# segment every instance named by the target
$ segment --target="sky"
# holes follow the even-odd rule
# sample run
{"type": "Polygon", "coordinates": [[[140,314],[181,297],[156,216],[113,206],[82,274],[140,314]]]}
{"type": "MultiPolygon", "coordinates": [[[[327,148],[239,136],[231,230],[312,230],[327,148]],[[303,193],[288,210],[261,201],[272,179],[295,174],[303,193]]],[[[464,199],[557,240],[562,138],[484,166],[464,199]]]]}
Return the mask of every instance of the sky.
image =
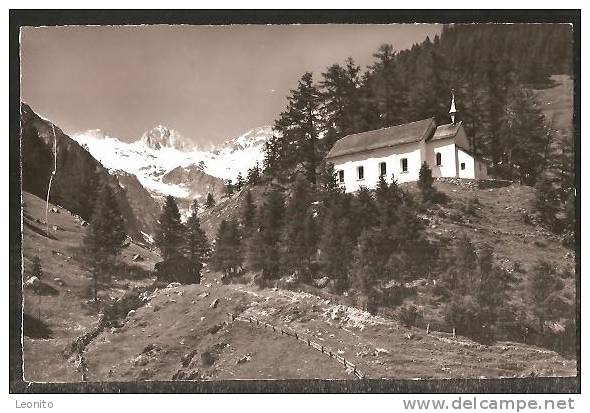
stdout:
{"type": "Polygon", "coordinates": [[[136,140],[147,130],[159,124],[175,129],[196,143],[220,143],[259,126],[271,125],[286,105],[286,98],[304,72],[313,71],[316,81],[329,65],[343,62],[350,55],[362,68],[373,63],[372,55],[382,43],[391,43],[396,50],[403,50],[442,31],[442,25],[412,24],[368,25],[332,25],[150,26],[101,26],[28,27],[21,30],[21,100],[69,134],[92,129],[101,129],[110,135],[125,141],[136,140]]]}

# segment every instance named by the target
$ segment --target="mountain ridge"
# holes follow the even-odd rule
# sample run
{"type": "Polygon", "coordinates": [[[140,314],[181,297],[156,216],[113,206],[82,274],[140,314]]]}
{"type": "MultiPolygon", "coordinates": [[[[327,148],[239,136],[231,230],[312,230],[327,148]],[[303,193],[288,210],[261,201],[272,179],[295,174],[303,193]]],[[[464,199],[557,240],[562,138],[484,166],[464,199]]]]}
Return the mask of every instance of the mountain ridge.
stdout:
{"type": "MultiPolygon", "coordinates": [[[[47,195],[49,179],[53,169],[54,157],[53,153],[54,133],[57,144],[57,167],[50,194],[50,201],[67,209],[87,220],[91,217],[94,206],[94,197],[99,180],[106,180],[113,191],[119,208],[124,219],[127,233],[134,239],[144,239],[142,232],[153,231],[153,224],[148,223],[149,217],[138,219],[140,212],[134,209],[128,193],[122,186],[117,176],[111,173],[80,144],[66,134],[52,122],[37,115],[31,107],[25,103],[21,103],[22,180],[22,189],[44,199],[47,195]]],[[[142,200],[144,205],[155,201],[151,198],[142,200]]]]}

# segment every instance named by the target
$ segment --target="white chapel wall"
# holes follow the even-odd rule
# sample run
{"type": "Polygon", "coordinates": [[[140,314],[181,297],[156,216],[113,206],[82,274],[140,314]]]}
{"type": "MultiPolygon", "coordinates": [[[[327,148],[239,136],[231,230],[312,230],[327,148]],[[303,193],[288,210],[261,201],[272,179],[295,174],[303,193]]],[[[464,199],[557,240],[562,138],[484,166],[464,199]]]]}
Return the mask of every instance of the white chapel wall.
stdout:
{"type": "Polygon", "coordinates": [[[457,148],[458,159],[459,169],[459,178],[475,179],[475,160],[472,156],[461,149],[457,148]],[[461,169],[462,164],[464,163],[465,169],[461,169]]]}
{"type": "Polygon", "coordinates": [[[453,138],[448,139],[444,139],[427,142],[427,151],[426,149],[427,162],[431,169],[433,177],[456,177],[456,167],[455,146],[453,138]],[[441,166],[436,165],[436,153],[441,153],[441,166]]]}
{"type": "Polygon", "coordinates": [[[344,170],[344,185],[347,192],[355,192],[362,186],[366,187],[370,189],[375,188],[379,179],[380,170],[378,165],[382,162],[386,162],[387,173],[386,174],[386,181],[391,183],[392,173],[398,183],[413,181],[417,181],[421,164],[420,147],[419,142],[413,143],[387,148],[341,156],[328,160],[334,164],[334,169],[336,172],[340,170],[344,170]],[[357,168],[362,165],[364,169],[364,179],[358,181],[357,168]],[[408,172],[402,172],[401,162],[402,158],[406,158],[408,163],[408,172]]]}

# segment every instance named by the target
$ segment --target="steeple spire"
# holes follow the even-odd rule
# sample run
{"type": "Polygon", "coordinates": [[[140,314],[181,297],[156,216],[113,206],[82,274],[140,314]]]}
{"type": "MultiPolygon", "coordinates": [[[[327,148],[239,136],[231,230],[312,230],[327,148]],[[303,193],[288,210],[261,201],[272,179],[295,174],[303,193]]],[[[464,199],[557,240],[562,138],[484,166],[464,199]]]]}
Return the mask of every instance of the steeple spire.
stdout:
{"type": "Polygon", "coordinates": [[[455,102],[454,89],[451,90],[452,95],[452,99],[450,108],[449,113],[451,118],[452,124],[455,124],[455,116],[457,112],[455,105],[455,102]]]}

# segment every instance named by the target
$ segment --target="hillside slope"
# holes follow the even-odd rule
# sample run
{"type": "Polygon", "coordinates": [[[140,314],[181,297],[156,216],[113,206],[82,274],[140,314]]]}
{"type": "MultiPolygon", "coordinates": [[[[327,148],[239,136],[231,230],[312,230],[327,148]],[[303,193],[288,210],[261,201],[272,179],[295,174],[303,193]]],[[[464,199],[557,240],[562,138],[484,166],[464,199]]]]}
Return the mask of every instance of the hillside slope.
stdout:
{"type": "Polygon", "coordinates": [[[553,83],[553,85],[545,89],[534,90],[535,96],[539,105],[551,127],[555,129],[561,134],[570,136],[573,135],[573,117],[574,95],[574,86],[573,79],[567,75],[554,75],[550,78],[553,83]]]}
{"type": "Polygon", "coordinates": [[[207,273],[201,285],[172,287],[157,291],[145,306],[128,318],[124,326],[99,335],[88,348],[87,356],[91,378],[100,380],[240,379],[301,378],[356,378],[334,360],[309,347],[305,343],[266,328],[239,321],[229,322],[227,312],[257,319],[322,344],[325,348],[355,364],[369,378],[449,378],[520,377],[532,374],[543,376],[575,376],[575,362],[550,351],[517,343],[499,342],[490,346],[481,345],[466,339],[440,333],[425,334],[424,330],[404,328],[395,320],[374,316],[360,310],[342,305],[312,294],[272,289],[259,289],[253,286],[217,284],[218,273],[207,273]]]}
{"type": "MultiPolygon", "coordinates": [[[[137,218],[144,211],[134,211],[125,191],[121,188],[116,176],[110,175],[106,169],[85,149],[50,122],[40,117],[27,105],[22,102],[21,107],[22,176],[23,189],[42,198],[46,197],[49,180],[54,164],[53,148],[54,144],[54,130],[57,143],[57,171],[52,183],[51,194],[51,201],[81,216],[85,219],[89,219],[93,210],[93,204],[99,178],[108,182],[115,195],[120,210],[125,221],[127,233],[135,239],[143,239],[141,232],[148,232],[152,224],[146,224],[147,217],[137,218]]],[[[155,204],[152,199],[142,199],[142,203],[155,204]]]]}
{"type": "MultiPolygon", "coordinates": [[[[355,364],[368,377],[418,378],[526,376],[532,374],[544,376],[575,376],[575,362],[550,351],[522,344],[502,342],[486,346],[442,333],[425,334],[422,329],[402,327],[396,319],[376,316],[339,303],[335,297],[270,288],[264,289],[248,285],[219,283],[220,273],[206,272],[200,285],[174,286],[159,289],[146,296],[144,304],[115,325],[102,331],[85,349],[89,380],[253,379],[294,378],[356,379],[354,375],[333,359],[288,336],[241,321],[229,322],[228,313],[259,319],[322,344],[325,348],[355,364]]],[[[29,270],[32,256],[39,253],[45,274],[44,280],[55,292],[40,297],[25,288],[25,328],[36,318],[40,301],[42,322],[50,332],[42,337],[24,336],[25,379],[35,381],[80,381],[80,375],[75,370],[75,358],[64,357],[64,351],[75,339],[96,326],[98,318],[91,302],[91,275],[77,251],[84,231],[77,218],[61,208],[50,216],[49,234],[38,221],[44,213],[44,202],[35,196],[24,193],[24,240],[25,272],[29,270]]],[[[153,282],[152,277],[132,277],[112,273],[113,284],[102,286],[102,299],[116,299],[135,287],[145,287],[153,282]]],[[[157,255],[133,243],[123,254],[123,262],[149,271],[159,259],[157,255]],[[132,257],[139,253],[144,261],[133,262],[132,257]]]]}
{"type": "MultiPolygon", "coordinates": [[[[79,379],[75,373],[73,361],[65,359],[62,352],[72,341],[97,323],[98,317],[92,301],[92,276],[89,268],[82,258],[80,250],[83,234],[87,226],[82,226],[83,220],[61,207],[51,204],[50,208],[56,212],[50,212],[48,226],[42,223],[45,219],[45,201],[29,193],[23,192],[23,263],[24,269],[23,282],[27,281],[31,266],[32,259],[36,254],[40,257],[43,273],[43,294],[37,295],[32,288],[23,287],[24,311],[24,326],[25,336],[23,340],[25,379],[37,381],[75,381],[79,379]],[[37,322],[40,315],[41,323],[37,322]]],[[[122,262],[126,264],[127,272],[112,274],[112,284],[101,283],[100,294],[103,300],[113,300],[120,297],[130,288],[147,285],[153,281],[149,278],[137,278],[137,274],[143,274],[153,269],[153,264],[159,260],[158,254],[132,242],[121,254],[122,262]],[[143,260],[135,262],[132,258],[139,254],[143,260]]]]}

